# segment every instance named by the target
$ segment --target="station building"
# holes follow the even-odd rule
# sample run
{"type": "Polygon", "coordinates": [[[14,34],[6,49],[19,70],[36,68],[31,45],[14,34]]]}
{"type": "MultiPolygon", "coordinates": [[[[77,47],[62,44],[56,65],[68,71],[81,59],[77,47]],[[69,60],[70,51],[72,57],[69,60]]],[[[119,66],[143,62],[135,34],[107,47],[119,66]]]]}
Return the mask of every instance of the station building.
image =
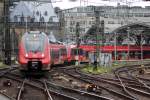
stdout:
{"type": "MultiPolygon", "coordinates": [[[[109,6],[97,6],[77,7],[73,8],[64,10],[62,10],[64,18],[64,27],[65,25],[64,31],[66,35],[70,38],[75,41],[76,33],[76,23],[79,22],[80,24],[80,32],[81,44],[81,48],[84,48],[88,50],[96,50],[95,47],[91,46],[85,46],[88,45],[94,45],[98,42],[99,47],[102,51],[100,52],[111,53],[114,60],[114,58],[116,53],[116,58],[119,59],[124,59],[122,58],[129,59],[137,59],[150,58],[149,54],[150,52],[150,47],[149,49],[150,42],[150,38],[149,34],[150,30],[150,9],[149,5],[144,8],[137,6],[130,7],[125,5],[119,5],[119,3],[117,7],[109,6]],[[104,22],[104,32],[99,31],[97,36],[97,34],[96,28],[95,26],[96,22],[95,11],[99,11],[99,20],[104,22]],[[97,42],[96,39],[98,35],[99,39],[97,42]]],[[[100,24],[99,28],[103,26],[101,25],[100,24]]]]}
{"type": "Polygon", "coordinates": [[[94,6],[78,7],[62,10],[64,19],[64,26],[65,24],[64,33],[66,34],[73,39],[75,35],[76,29],[75,30],[76,22],[79,22],[80,24],[80,29],[81,27],[80,34],[81,36],[85,35],[89,29],[90,29],[92,25],[95,25],[95,12],[94,14],[95,9],[99,11],[100,21],[104,21],[104,33],[111,33],[116,29],[120,27],[128,24],[140,22],[138,23],[144,23],[149,25],[150,23],[150,7],[148,6],[144,7],[146,8],[139,7],[141,6],[136,6],[130,7],[126,5],[119,5],[119,3],[117,7],[111,6],[94,6]]]}

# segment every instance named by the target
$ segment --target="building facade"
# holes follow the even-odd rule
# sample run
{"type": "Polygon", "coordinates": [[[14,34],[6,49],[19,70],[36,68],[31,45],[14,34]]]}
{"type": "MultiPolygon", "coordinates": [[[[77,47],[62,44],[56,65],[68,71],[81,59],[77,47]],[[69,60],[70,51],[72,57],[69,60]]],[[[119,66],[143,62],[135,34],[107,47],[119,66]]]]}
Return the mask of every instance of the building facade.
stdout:
{"type": "Polygon", "coordinates": [[[53,8],[52,4],[50,3],[44,3],[24,1],[22,1],[18,2],[15,6],[14,9],[11,10],[10,14],[11,28],[15,28],[15,32],[20,33],[24,33],[26,31],[34,30],[38,30],[43,31],[47,33],[53,32],[54,34],[56,33],[57,35],[58,31],[59,19],[53,8]]]}
{"type": "Polygon", "coordinates": [[[109,6],[93,6],[81,7],[77,7],[69,9],[63,10],[62,11],[64,18],[64,26],[65,24],[64,30],[64,34],[65,34],[73,39],[74,39],[76,31],[76,23],[79,22],[80,24],[80,35],[83,36],[85,35],[87,31],[91,28],[92,25],[95,25],[95,11],[99,11],[100,21],[104,20],[104,33],[110,33],[114,31],[112,30],[116,30],[115,29],[128,24],[135,23],[139,22],[140,23],[150,24],[150,7],[148,6],[147,6],[144,8],[143,8],[139,6],[130,7],[125,5],[118,5],[117,7],[109,6]]]}

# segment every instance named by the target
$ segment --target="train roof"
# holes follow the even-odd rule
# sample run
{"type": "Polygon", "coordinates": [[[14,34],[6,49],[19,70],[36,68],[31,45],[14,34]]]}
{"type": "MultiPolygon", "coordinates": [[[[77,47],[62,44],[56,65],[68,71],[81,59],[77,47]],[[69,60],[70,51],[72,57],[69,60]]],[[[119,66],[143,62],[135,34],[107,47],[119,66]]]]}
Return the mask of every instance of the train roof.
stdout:
{"type": "Polygon", "coordinates": [[[25,33],[24,33],[22,37],[22,40],[26,39],[24,38],[32,37],[35,36],[33,37],[37,36],[43,38],[48,39],[48,37],[44,32],[36,31],[30,31],[25,33]]]}
{"type": "Polygon", "coordinates": [[[36,31],[31,31],[24,33],[24,37],[25,36],[32,35],[30,36],[35,35],[42,35],[47,37],[47,36],[44,32],[36,31]]]}

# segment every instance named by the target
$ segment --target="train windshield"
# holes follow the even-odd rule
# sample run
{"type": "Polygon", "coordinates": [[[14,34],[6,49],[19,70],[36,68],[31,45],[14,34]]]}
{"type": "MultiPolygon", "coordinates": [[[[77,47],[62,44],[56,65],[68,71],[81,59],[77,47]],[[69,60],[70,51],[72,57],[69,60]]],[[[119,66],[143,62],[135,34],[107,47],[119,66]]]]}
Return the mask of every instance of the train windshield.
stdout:
{"type": "Polygon", "coordinates": [[[44,50],[44,46],[45,40],[43,35],[37,35],[34,34],[26,36],[24,40],[25,44],[26,52],[43,52],[44,50]]]}

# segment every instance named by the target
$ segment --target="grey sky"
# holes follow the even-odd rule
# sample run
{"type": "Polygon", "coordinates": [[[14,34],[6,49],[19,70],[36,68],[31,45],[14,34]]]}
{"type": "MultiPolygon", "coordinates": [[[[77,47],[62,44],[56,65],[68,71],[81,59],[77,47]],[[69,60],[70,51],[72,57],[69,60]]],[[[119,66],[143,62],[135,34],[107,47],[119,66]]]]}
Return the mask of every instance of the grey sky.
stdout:
{"type": "Polygon", "coordinates": [[[131,6],[142,6],[142,7],[146,6],[150,6],[150,2],[144,2],[141,0],[110,0],[108,1],[104,0],[106,1],[98,0],[76,0],[76,2],[71,2],[68,0],[52,0],[55,1],[59,1],[55,3],[53,3],[54,8],[55,7],[61,7],[59,8],[64,9],[80,6],[82,6],[95,5],[97,6],[104,5],[108,6],[106,5],[115,6],[118,4],[116,3],[125,4],[123,5],[127,4],[131,6]]]}

